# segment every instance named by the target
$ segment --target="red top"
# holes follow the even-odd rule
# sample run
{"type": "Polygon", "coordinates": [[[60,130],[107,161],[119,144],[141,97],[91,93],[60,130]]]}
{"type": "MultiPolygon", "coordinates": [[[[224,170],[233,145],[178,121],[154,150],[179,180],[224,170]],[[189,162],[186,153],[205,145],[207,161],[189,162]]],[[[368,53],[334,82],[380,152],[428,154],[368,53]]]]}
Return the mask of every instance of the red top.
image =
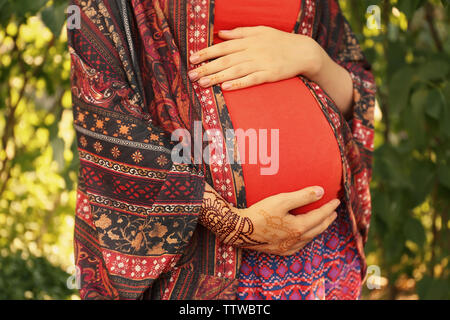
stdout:
{"type": "MultiPolygon", "coordinates": [[[[261,150],[261,134],[257,134],[257,164],[249,164],[249,139],[244,143],[238,140],[246,191],[247,205],[249,206],[271,195],[299,190],[308,186],[320,185],[325,189],[325,195],[321,200],[293,211],[294,214],[305,213],[320,206],[337,197],[341,188],[342,168],[340,153],[335,136],[317,101],[301,79],[295,77],[281,81],[263,84],[233,91],[222,91],[235,130],[267,129],[266,150],[261,150]],[[279,148],[271,146],[272,129],[279,129],[279,148]],[[259,155],[260,151],[272,158],[272,164],[266,164],[259,155]],[[269,175],[261,174],[261,169],[272,166],[275,174],[269,175]],[[276,155],[269,152],[278,150],[279,166],[276,165],[276,155]]],[[[301,0],[285,0],[281,1],[265,0],[215,0],[214,44],[222,42],[217,36],[218,30],[229,30],[239,27],[265,25],[292,33],[300,8],[301,0]]]]}

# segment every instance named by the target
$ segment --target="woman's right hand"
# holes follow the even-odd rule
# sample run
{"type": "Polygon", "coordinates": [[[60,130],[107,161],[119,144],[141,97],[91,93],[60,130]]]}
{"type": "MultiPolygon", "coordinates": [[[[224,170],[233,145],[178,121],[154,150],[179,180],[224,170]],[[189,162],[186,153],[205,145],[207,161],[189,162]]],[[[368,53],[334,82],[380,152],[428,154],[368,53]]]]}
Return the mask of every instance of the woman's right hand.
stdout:
{"type": "Polygon", "coordinates": [[[283,193],[266,198],[246,209],[241,209],[234,207],[220,196],[212,187],[207,184],[201,211],[199,217],[199,222],[217,235],[225,244],[283,256],[295,254],[318,235],[325,231],[337,216],[336,209],[340,203],[338,199],[333,200],[319,208],[305,214],[294,216],[289,211],[306,205],[321,199],[323,195],[323,189],[319,187],[309,187],[295,192],[283,193]]]}

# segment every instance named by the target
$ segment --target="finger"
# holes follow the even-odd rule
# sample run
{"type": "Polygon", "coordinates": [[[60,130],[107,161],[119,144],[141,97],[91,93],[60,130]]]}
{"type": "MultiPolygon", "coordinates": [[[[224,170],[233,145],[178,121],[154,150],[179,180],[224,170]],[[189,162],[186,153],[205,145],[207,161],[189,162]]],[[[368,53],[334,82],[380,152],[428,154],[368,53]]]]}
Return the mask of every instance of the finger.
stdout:
{"type": "Polygon", "coordinates": [[[241,51],[239,52],[233,53],[219,58],[212,61],[197,68],[192,70],[188,73],[191,80],[194,81],[201,78],[221,71],[231,67],[238,64],[248,61],[248,57],[241,51]]]}
{"type": "Polygon", "coordinates": [[[238,79],[225,82],[222,85],[222,89],[228,91],[240,89],[261,84],[266,82],[266,80],[267,72],[263,71],[257,71],[238,79]]]}
{"type": "Polygon", "coordinates": [[[232,40],[219,43],[196,52],[190,56],[190,62],[194,64],[198,64],[204,61],[219,57],[230,54],[236,52],[244,50],[245,48],[243,45],[243,40],[239,39],[235,39],[237,40],[232,40]]]}
{"type": "Polygon", "coordinates": [[[334,210],[333,214],[329,215],[323,222],[314,228],[308,231],[302,235],[300,240],[293,246],[294,248],[293,250],[295,253],[301,250],[314,239],[319,235],[326,231],[332,223],[336,220],[337,216],[337,212],[335,211],[334,210]]]}
{"type": "Polygon", "coordinates": [[[289,211],[306,205],[321,199],[324,193],[324,189],[319,186],[311,186],[313,187],[308,187],[297,191],[279,194],[274,196],[279,203],[283,210],[289,211]]]}
{"type": "Polygon", "coordinates": [[[245,63],[236,65],[225,70],[221,71],[217,73],[200,79],[199,84],[205,87],[217,84],[229,80],[237,79],[248,75],[257,70],[251,63],[245,63]]]}
{"type": "Polygon", "coordinates": [[[253,27],[240,27],[230,30],[221,30],[218,32],[218,36],[223,39],[237,39],[252,36],[258,34],[262,31],[263,27],[264,26],[255,26],[253,27]]]}
{"type": "Polygon", "coordinates": [[[333,213],[339,205],[340,203],[339,199],[334,199],[321,207],[317,209],[311,211],[306,214],[302,215],[294,216],[292,215],[285,218],[291,219],[292,223],[296,228],[298,230],[303,234],[307,233],[308,231],[313,229],[324,222],[329,216],[333,215],[333,213]]]}
{"type": "Polygon", "coordinates": [[[312,229],[303,234],[302,239],[309,242],[310,241],[320,234],[327,230],[330,225],[334,222],[337,217],[337,213],[335,211],[334,213],[326,218],[323,222],[312,229]]]}
{"type": "Polygon", "coordinates": [[[304,248],[307,245],[316,237],[326,231],[329,227],[334,221],[337,217],[337,213],[333,211],[333,214],[325,219],[320,225],[309,231],[304,234],[299,242],[293,247],[295,248],[288,253],[293,254],[294,254],[298,252],[304,248]]]}

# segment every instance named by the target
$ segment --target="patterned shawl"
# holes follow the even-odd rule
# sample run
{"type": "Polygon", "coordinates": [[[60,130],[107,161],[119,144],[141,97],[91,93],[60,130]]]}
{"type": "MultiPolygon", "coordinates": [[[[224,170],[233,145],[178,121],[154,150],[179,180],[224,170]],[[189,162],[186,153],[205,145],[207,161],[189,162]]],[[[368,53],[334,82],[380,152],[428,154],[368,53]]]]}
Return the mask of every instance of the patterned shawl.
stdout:
{"type": "MultiPolygon", "coordinates": [[[[243,178],[240,164],[215,163],[207,165],[173,163],[170,155],[175,142],[171,140],[171,133],[180,127],[194,134],[194,121],[202,121],[204,129],[219,129],[223,137],[216,140],[217,146],[225,151],[224,134],[232,125],[219,85],[204,89],[190,82],[186,73],[194,67],[188,61],[188,55],[212,44],[214,0],[118,0],[114,1],[72,0],[71,4],[80,7],[81,29],[68,29],[68,39],[72,65],[71,76],[74,120],[80,163],[74,239],[75,259],[81,284],[80,294],[82,299],[235,299],[242,250],[221,244],[212,233],[196,222],[202,201],[205,181],[218,190],[225,199],[239,207],[246,207],[243,178]]],[[[370,68],[335,0],[302,0],[302,9],[293,32],[311,36],[323,46],[331,57],[350,72],[354,87],[354,111],[351,121],[345,120],[330,97],[314,83],[302,77],[319,102],[335,133],[343,160],[344,198],[360,254],[364,262],[363,246],[367,238],[371,210],[369,187],[373,146],[373,119],[375,86],[370,68]]],[[[365,274],[365,262],[361,272],[365,274]]]]}

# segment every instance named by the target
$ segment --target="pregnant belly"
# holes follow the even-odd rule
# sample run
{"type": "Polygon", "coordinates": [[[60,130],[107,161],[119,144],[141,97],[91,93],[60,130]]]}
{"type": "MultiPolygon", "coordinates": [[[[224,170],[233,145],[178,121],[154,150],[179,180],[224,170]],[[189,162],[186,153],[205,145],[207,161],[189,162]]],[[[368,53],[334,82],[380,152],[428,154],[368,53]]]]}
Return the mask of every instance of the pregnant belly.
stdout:
{"type": "Polygon", "coordinates": [[[264,84],[234,91],[223,91],[224,98],[228,108],[235,132],[239,129],[247,133],[256,132],[257,145],[254,138],[236,139],[241,159],[246,192],[247,207],[269,196],[284,192],[290,192],[302,189],[306,187],[318,185],[324,187],[325,195],[321,200],[300,208],[291,211],[292,215],[306,213],[321,206],[332,199],[337,198],[341,188],[342,168],[341,159],[338,145],[331,127],[316,100],[301,79],[297,77],[277,82],[264,84]],[[263,140],[266,132],[267,141],[263,140]],[[278,129],[278,144],[276,139],[278,129]],[[267,129],[262,131],[258,129],[267,129]]]}

